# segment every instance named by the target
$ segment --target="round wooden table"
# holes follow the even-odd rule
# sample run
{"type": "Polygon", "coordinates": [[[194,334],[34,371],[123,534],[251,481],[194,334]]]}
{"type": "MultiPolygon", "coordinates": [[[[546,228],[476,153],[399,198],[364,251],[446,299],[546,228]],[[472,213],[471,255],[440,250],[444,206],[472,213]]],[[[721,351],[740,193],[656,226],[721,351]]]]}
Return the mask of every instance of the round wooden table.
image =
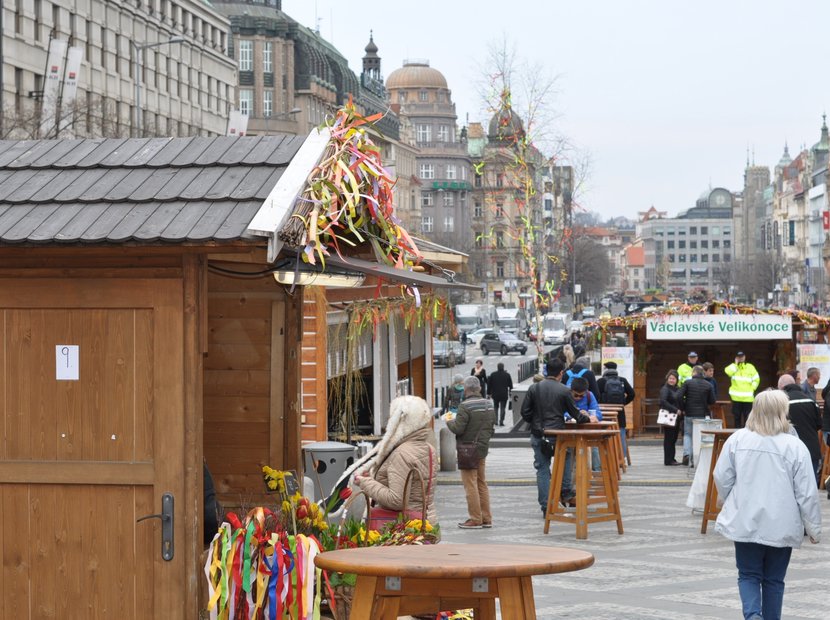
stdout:
{"type": "Polygon", "coordinates": [[[345,549],[323,553],[315,557],[315,564],[324,570],[358,574],[350,618],[354,620],[394,620],[400,615],[429,614],[449,610],[475,608],[475,619],[496,620],[495,599],[499,597],[502,618],[513,620],[530,620],[536,618],[531,576],[580,570],[593,565],[594,555],[580,550],[546,546],[478,544],[435,544],[345,549]]]}

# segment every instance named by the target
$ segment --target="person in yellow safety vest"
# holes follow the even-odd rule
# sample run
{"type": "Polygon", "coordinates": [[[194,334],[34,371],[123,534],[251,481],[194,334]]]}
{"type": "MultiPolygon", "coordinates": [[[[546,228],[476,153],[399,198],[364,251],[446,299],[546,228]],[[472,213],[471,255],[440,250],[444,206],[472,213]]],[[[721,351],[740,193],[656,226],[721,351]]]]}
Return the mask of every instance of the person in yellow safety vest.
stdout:
{"type": "Polygon", "coordinates": [[[698,354],[691,350],[688,354],[688,362],[682,364],[677,368],[678,378],[678,387],[680,386],[692,377],[692,370],[694,366],[698,364],[698,354]]]}
{"type": "Polygon", "coordinates": [[[729,393],[732,404],[732,410],[735,428],[743,428],[747,418],[751,410],[755,392],[760,384],[760,378],[757,370],[753,364],[746,362],[745,352],[740,351],[736,353],[735,362],[726,367],[725,372],[731,379],[729,393]]]}

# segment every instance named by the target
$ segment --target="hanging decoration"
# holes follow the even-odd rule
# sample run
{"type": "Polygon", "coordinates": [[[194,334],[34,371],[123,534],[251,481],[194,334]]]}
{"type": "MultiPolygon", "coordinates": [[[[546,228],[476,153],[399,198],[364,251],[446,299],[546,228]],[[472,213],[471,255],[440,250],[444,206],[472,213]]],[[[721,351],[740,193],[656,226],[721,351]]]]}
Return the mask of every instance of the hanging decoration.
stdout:
{"type": "Polygon", "coordinates": [[[609,317],[586,323],[587,326],[596,328],[600,331],[608,332],[622,329],[631,330],[643,327],[647,318],[657,315],[727,314],[741,314],[750,315],[755,314],[789,316],[805,325],[826,328],[830,325],[830,317],[792,308],[759,308],[749,305],[737,304],[722,300],[711,300],[705,303],[695,304],[687,304],[677,303],[661,307],[651,312],[633,314],[626,316],[609,317]]]}
{"type": "Polygon", "coordinates": [[[394,213],[393,204],[393,191],[394,181],[382,165],[379,147],[374,144],[367,131],[367,127],[384,116],[380,113],[367,117],[360,116],[351,98],[327,124],[332,135],[321,161],[312,172],[304,193],[299,197],[293,215],[278,236],[289,245],[299,249],[303,262],[325,266],[326,258],[333,251],[342,257],[345,247],[354,248],[368,244],[379,262],[399,268],[411,268],[423,259],[415,243],[394,213]]]}

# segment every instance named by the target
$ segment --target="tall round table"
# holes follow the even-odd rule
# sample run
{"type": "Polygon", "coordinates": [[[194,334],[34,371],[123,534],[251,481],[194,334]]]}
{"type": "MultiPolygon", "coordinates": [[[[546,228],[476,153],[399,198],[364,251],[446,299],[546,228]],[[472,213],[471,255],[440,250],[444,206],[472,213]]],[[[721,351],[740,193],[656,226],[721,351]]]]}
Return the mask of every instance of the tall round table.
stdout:
{"type": "Polygon", "coordinates": [[[580,570],[593,565],[593,554],[581,550],[537,545],[453,544],[435,544],[344,549],[319,554],[315,559],[316,565],[324,570],[357,574],[357,580],[350,618],[354,620],[395,620],[399,615],[430,614],[448,610],[474,608],[476,619],[496,620],[495,599],[499,598],[502,618],[513,620],[530,620],[536,618],[531,576],[580,570]]]}

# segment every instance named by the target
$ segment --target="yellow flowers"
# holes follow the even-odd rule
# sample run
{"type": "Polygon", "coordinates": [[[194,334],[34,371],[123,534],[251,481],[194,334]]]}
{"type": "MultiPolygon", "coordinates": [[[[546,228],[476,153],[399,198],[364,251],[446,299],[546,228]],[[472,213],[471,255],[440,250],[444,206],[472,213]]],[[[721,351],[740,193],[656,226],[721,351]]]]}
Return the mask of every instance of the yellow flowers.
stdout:
{"type": "Polygon", "coordinates": [[[285,477],[285,473],[287,472],[275,470],[267,466],[263,466],[262,470],[265,482],[268,489],[276,492],[282,495],[286,494],[285,477]]]}
{"type": "Polygon", "coordinates": [[[428,532],[432,532],[434,528],[427,520],[424,525],[420,519],[414,519],[407,522],[405,526],[407,530],[415,530],[420,531],[423,526],[424,531],[428,532]]]}

